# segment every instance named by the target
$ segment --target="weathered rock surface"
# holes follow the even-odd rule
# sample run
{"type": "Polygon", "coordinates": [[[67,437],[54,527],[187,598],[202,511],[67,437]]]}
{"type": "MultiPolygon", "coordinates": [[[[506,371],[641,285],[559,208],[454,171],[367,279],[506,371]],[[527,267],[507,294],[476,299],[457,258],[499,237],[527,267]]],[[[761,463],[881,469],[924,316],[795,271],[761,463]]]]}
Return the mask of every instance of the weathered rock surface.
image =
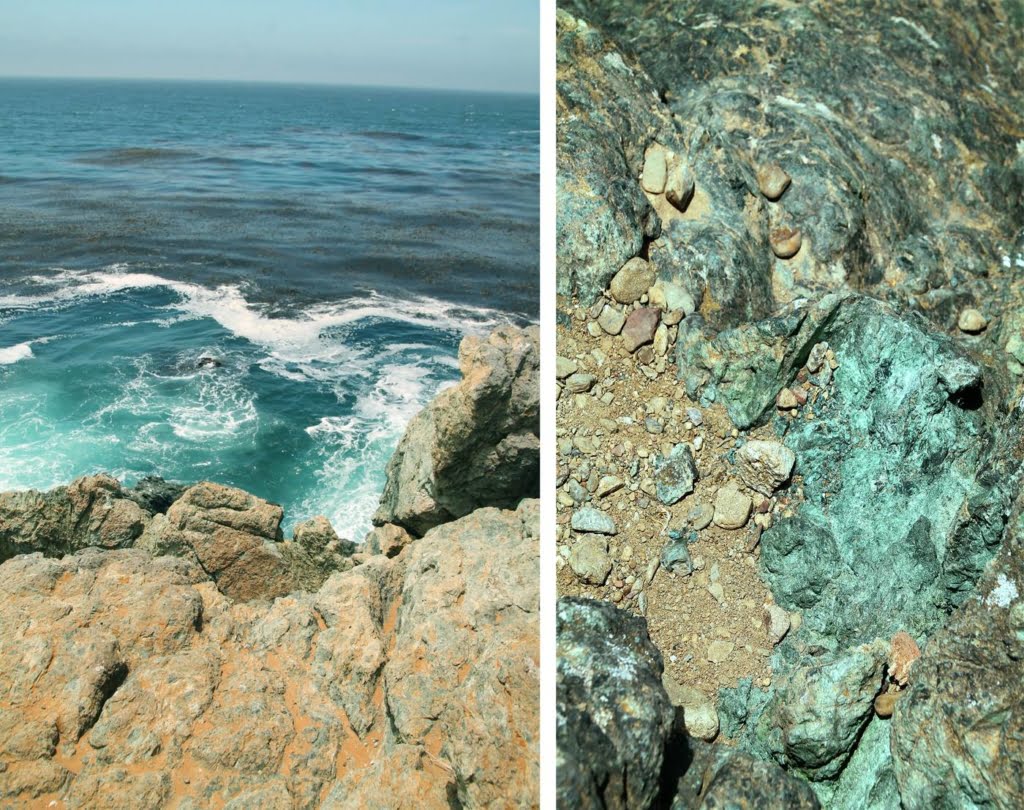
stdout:
{"type": "MultiPolygon", "coordinates": [[[[818,804],[810,788],[775,765],[728,748],[709,746],[686,737],[680,713],[676,712],[662,682],[662,656],[650,642],[644,620],[602,601],[562,598],[557,607],[557,801],[560,808],[625,808],[645,810],[669,805],[676,810],[687,808],[750,808],[773,807],[818,808],[818,804]]],[[[708,717],[704,732],[713,735],[708,717]]],[[[690,705],[696,707],[700,700],[691,697],[690,705]]]]}
{"type": "MultiPolygon", "coordinates": [[[[951,16],[943,2],[833,4],[566,0],[559,24],[559,185],[568,191],[559,200],[559,292],[588,306],[610,279],[602,260],[583,267],[585,255],[641,256],[657,272],[649,303],[664,309],[667,288],[687,294],[694,305],[678,323],[674,355],[686,394],[704,407],[723,404],[737,429],[774,427],[779,445],[796,457],[753,460],[742,438],[727,453],[744,485],[772,498],[755,553],[778,606],[767,627],[776,642],[771,677],[718,693],[721,730],[759,763],[777,762],[809,781],[820,802],[829,807],[1015,807],[1022,804],[1019,643],[1015,601],[1023,583],[1016,528],[1006,533],[1009,506],[1020,485],[1021,447],[1015,438],[1024,388],[1024,232],[1023,83],[1024,14],[1017,3],[998,1],[951,16]],[[672,160],[693,172],[694,194],[681,212],[664,195],[672,160]],[[887,655],[899,632],[925,651],[912,665],[887,655]],[[591,208],[579,199],[597,189],[591,208]]],[[[709,778],[694,779],[688,806],[754,806],[739,789],[708,790],[709,778]]]]}
{"type": "MultiPolygon", "coordinates": [[[[347,572],[334,573],[316,593],[299,593],[269,602],[231,602],[198,564],[187,557],[153,557],[140,549],[84,551],[56,560],[37,554],[16,556],[0,569],[0,804],[160,807],[165,805],[247,807],[379,806],[383,795],[425,807],[486,806],[532,807],[537,802],[537,502],[527,501],[515,512],[486,509],[431,531],[394,559],[377,556],[347,572]]],[[[232,510],[219,499],[211,509],[228,510],[261,536],[277,532],[274,512],[258,505],[232,510]]],[[[190,509],[211,492],[202,489],[187,500],[190,509]]]]}
{"type": "Polygon", "coordinates": [[[465,515],[482,506],[515,507],[521,499],[539,495],[539,334],[537,328],[501,327],[485,338],[467,336],[460,347],[461,382],[437,396],[410,424],[387,468],[387,482],[373,523],[400,525],[417,537],[440,524],[465,515]]]}
{"type": "Polygon", "coordinates": [[[78,479],[69,485],[44,493],[32,490],[0,493],[0,561],[18,554],[40,552],[51,556],[70,553],[89,546],[112,549],[130,546],[141,536],[151,517],[137,504],[115,479],[105,475],[95,475],[78,479]]]}
{"type": "Polygon", "coordinates": [[[979,584],[977,591],[952,617],[945,627],[931,638],[921,658],[913,664],[908,692],[897,701],[892,722],[893,765],[905,808],[953,807],[969,802],[976,807],[1014,808],[1024,803],[1024,705],[1024,575],[1024,520],[1019,499],[1012,526],[998,555],[979,584]]]}
{"type": "Polygon", "coordinates": [[[712,2],[570,0],[559,22],[559,290],[589,303],[595,281],[605,284],[604,255],[614,251],[619,264],[638,254],[646,236],[649,259],[661,278],[681,282],[700,304],[701,313],[719,326],[767,316],[779,305],[845,287],[862,289],[929,313],[945,330],[954,328],[962,307],[1001,294],[993,270],[1017,254],[1024,171],[1016,146],[1024,126],[1024,92],[1018,60],[1024,41],[1018,4],[996,1],[963,23],[939,3],[895,2],[882,9],[865,1],[833,6],[712,2]],[[675,152],[692,169],[697,189],[685,216],[657,208],[659,222],[653,222],[640,181],[644,152],[654,141],[675,152]],[[794,258],[777,258],[768,243],[771,231],[800,230],[803,244],[794,258]],[[588,270],[588,252],[599,257],[588,270]]]}
{"type": "Polygon", "coordinates": [[[316,590],[333,569],[344,566],[342,555],[336,553],[339,541],[326,520],[301,525],[296,529],[300,542],[281,542],[282,508],[238,489],[205,482],[189,488],[164,514],[155,516],[136,546],[156,556],[169,554],[191,559],[209,575],[225,595],[238,600],[269,599],[298,590],[316,590]]]}
{"type": "Polygon", "coordinates": [[[557,624],[557,804],[559,808],[649,808],[660,794],[665,748],[672,734],[675,712],[661,683],[663,666],[661,656],[648,638],[645,621],[604,602],[564,598],[558,601],[557,624]]]}
{"type": "Polygon", "coordinates": [[[820,806],[813,792],[807,784],[787,774],[781,768],[732,749],[693,742],[692,747],[692,762],[680,782],[671,806],[672,810],[760,810],[764,808],[785,808],[789,810],[816,810],[820,806]]]}

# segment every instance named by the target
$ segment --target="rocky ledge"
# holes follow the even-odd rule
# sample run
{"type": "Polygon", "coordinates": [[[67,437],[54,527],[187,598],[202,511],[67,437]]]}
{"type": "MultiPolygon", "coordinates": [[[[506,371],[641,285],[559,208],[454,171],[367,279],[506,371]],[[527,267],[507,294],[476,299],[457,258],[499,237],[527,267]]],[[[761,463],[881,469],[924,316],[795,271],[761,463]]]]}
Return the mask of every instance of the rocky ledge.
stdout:
{"type": "Polygon", "coordinates": [[[558,518],[560,606],[559,789],[562,805],[635,808],[801,806],[844,808],[1018,807],[1024,805],[1020,683],[1024,675],[1022,420],[1024,413],[1024,101],[1024,14],[1016,1],[951,9],[944,2],[831,3],[566,0],[558,14],[558,518]]]}
{"type": "Polygon", "coordinates": [[[464,341],[466,379],[438,398],[457,431],[425,418],[410,424],[403,447],[435,447],[443,458],[473,458],[502,467],[500,493],[483,488],[449,497],[445,475],[430,475],[430,458],[420,460],[421,478],[398,480],[401,463],[389,467],[388,496],[406,504],[425,501],[424,481],[437,503],[460,503],[414,536],[396,523],[381,522],[361,547],[338,537],[323,517],[299,524],[289,540],[281,538],[281,508],[239,490],[207,482],[184,488],[149,479],[128,490],[106,475],[91,476],[47,493],[0,493],[0,693],[0,806],[293,808],[327,806],[534,807],[538,800],[538,511],[535,457],[523,449],[538,432],[536,332],[505,328],[485,340],[464,341]],[[494,417],[494,402],[515,402],[516,417],[494,417]],[[475,411],[483,387],[492,407],[475,411]],[[518,347],[512,363],[499,347],[518,347]]]}

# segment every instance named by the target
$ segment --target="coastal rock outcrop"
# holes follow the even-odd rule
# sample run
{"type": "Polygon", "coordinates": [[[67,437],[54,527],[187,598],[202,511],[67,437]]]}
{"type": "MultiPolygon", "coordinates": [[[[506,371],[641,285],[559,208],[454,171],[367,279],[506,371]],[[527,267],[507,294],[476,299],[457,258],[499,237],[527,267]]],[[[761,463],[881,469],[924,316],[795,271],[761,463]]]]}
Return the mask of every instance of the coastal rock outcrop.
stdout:
{"type": "Polygon", "coordinates": [[[434,526],[465,515],[482,506],[514,507],[521,499],[539,495],[539,330],[535,327],[524,329],[508,326],[497,329],[485,338],[469,336],[462,341],[459,354],[463,380],[444,392],[413,419],[387,467],[387,481],[374,521],[375,525],[396,524],[419,537],[434,526]]]}
{"type": "Polygon", "coordinates": [[[537,365],[535,332],[508,330],[462,346],[466,381],[439,398],[427,439],[410,438],[405,447],[443,450],[436,480],[453,487],[461,474],[494,474],[449,496],[415,536],[394,522],[376,527],[363,547],[339,537],[322,515],[298,524],[290,541],[282,538],[282,508],[241,490],[207,481],[185,488],[150,479],[128,491],[108,476],[91,476],[50,492],[0,493],[0,806],[301,808],[364,806],[533,808],[538,802],[539,698],[539,503],[518,495],[536,491],[537,365]]]}
{"type": "Polygon", "coordinates": [[[33,490],[0,493],[0,561],[18,554],[40,552],[51,555],[70,553],[91,546],[103,548],[120,548],[132,545],[142,534],[151,517],[114,478],[106,475],[94,475],[78,479],[69,485],[44,493],[33,490]]]}
{"type": "MultiPolygon", "coordinates": [[[[0,804],[64,802],[69,806],[162,807],[172,800],[187,806],[372,806],[387,788],[423,807],[488,806],[532,807],[536,802],[537,692],[537,503],[526,501],[516,512],[487,509],[433,530],[394,559],[376,555],[350,571],[333,574],[316,593],[298,593],[269,602],[235,602],[221,593],[203,568],[187,557],[154,557],[141,549],[85,550],[58,560],[36,554],[16,556],[0,567],[0,804]]],[[[272,509],[236,509],[254,529],[272,534],[276,524],[272,509]]]]}

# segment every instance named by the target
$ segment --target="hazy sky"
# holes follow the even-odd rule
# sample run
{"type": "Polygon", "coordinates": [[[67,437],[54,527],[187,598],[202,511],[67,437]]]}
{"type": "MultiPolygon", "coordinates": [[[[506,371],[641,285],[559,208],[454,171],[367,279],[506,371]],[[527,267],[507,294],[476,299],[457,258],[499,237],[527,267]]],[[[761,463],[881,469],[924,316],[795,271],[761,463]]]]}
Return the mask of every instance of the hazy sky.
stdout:
{"type": "Polygon", "coordinates": [[[358,84],[538,92],[539,0],[217,0],[0,0],[0,76],[30,76],[224,79],[358,84]]]}

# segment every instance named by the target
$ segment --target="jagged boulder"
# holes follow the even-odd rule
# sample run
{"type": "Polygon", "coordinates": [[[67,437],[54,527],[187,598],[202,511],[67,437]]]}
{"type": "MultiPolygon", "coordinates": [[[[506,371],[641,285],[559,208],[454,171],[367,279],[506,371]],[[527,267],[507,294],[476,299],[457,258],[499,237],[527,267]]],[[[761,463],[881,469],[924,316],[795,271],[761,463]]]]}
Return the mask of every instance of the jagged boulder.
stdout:
{"type": "Polygon", "coordinates": [[[673,810],[727,808],[791,807],[813,809],[819,807],[811,789],[770,762],[759,761],[734,749],[707,745],[686,737],[681,715],[676,712],[663,685],[661,656],[650,640],[644,620],[609,603],[590,599],[562,598],[557,605],[556,729],[557,733],[557,803],[560,808],[628,808],[638,810],[672,805],[673,810]]]}
{"type": "MultiPolygon", "coordinates": [[[[394,559],[378,555],[347,572],[337,572],[315,593],[299,593],[269,601],[240,602],[227,598],[191,557],[154,557],[140,549],[82,551],[59,560],[20,554],[0,567],[0,805],[132,806],[316,807],[377,805],[382,794],[419,807],[486,806],[532,807],[537,804],[538,708],[538,503],[527,500],[517,512],[486,509],[432,531],[394,559]]],[[[234,530],[276,534],[276,512],[264,504],[202,489],[188,497],[189,510],[202,506],[234,530]]]]}
{"type": "Polygon", "coordinates": [[[691,743],[692,759],[684,775],[679,781],[677,791],[671,805],[671,810],[760,810],[764,808],[785,808],[789,810],[817,810],[820,805],[814,793],[806,783],[789,775],[774,764],[756,759],[750,755],[722,746],[713,746],[694,741],[691,743]]]}
{"type": "Polygon", "coordinates": [[[340,542],[329,525],[314,522],[297,526],[297,542],[281,542],[282,508],[241,490],[204,481],[190,488],[162,515],[156,514],[136,546],[156,556],[169,554],[186,558],[200,566],[226,595],[239,600],[268,599],[298,590],[315,590],[334,569],[345,566],[345,555],[338,552],[340,542]]]}
{"type": "Polygon", "coordinates": [[[387,480],[374,521],[375,525],[397,524],[418,537],[434,527],[488,505],[513,509],[524,497],[537,497],[539,486],[539,333],[537,327],[526,328],[501,327],[485,338],[470,336],[463,339],[459,354],[463,380],[440,394],[410,423],[387,468],[387,480]]]}
{"type": "Polygon", "coordinates": [[[126,491],[126,495],[137,503],[142,508],[151,515],[165,513],[176,500],[181,497],[188,488],[188,485],[168,481],[158,476],[144,476],[135,485],[126,491]]]}
{"type": "Polygon", "coordinates": [[[38,552],[51,556],[59,556],[92,546],[103,548],[120,548],[132,545],[148,525],[150,516],[130,496],[116,480],[106,475],[94,475],[77,479],[69,485],[44,493],[33,490],[0,492],[0,561],[20,554],[38,552]]]}
{"type": "Polygon", "coordinates": [[[559,807],[600,808],[651,808],[662,791],[662,772],[666,747],[672,735],[675,712],[661,681],[663,666],[661,655],[649,639],[645,621],[602,601],[564,598],[557,602],[557,696],[556,701],[557,745],[557,797],[559,807]]]}

